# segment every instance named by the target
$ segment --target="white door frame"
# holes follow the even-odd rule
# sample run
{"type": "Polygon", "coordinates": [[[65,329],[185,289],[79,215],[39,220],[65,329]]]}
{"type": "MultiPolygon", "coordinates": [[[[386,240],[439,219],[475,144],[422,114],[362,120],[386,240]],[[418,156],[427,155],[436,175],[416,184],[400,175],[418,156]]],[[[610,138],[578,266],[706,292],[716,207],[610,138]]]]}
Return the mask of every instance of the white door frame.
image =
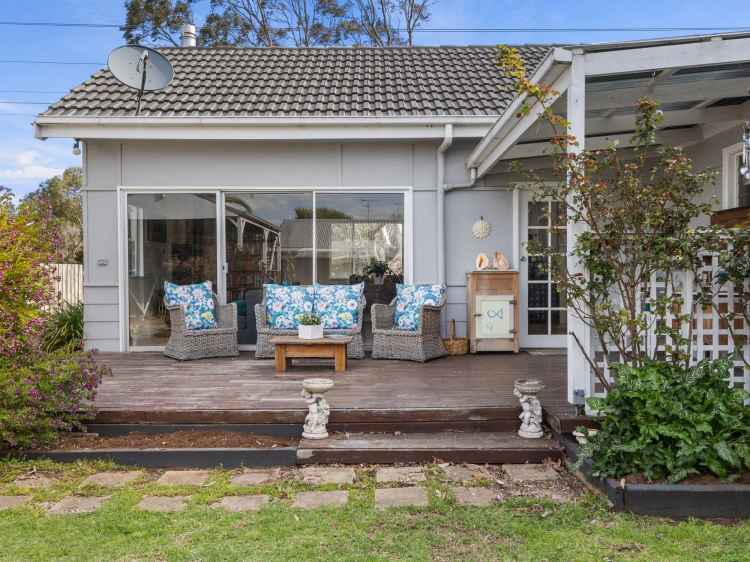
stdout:
{"type": "MultiPolygon", "coordinates": [[[[520,190],[518,201],[520,208],[518,213],[519,219],[519,245],[517,249],[519,257],[520,295],[520,348],[565,348],[567,344],[567,334],[553,335],[528,335],[528,266],[529,262],[527,249],[528,237],[528,205],[532,200],[533,195],[531,190],[520,190]]],[[[548,299],[548,307],[552,304],[548,299]]],[[[548,323],[551,321],[548,314],[548,323]]],[[[548,295],[549,300],[552,295],[548,295]]]]}
{"type": "MultiPolygon", "coordinates": [[[[321,186],[266,187],[219,186],[175,187],[165,186],[117,186],[118,274],[119,347],[120,351],[162,351],[164,346],[129,346],[129,289],[127,237],[128,220],[127,211],[127,195],[132,194],[216,194],[217,278],[217,295],[221,303],[226,303],[226,251],[225,228],[225,192],[278,193],[300,191],[313,193],[313,203],[317,193],[333,193],[337,194],[354,193],[402,193],[404,197],[404,222],[403,243],[404,281],[411,284],[414,274],[413,249],[414,245],[413,214],[413,188],[409,186],[353,186],[349,187],[321,186]]],[[[317,266],[315,256],[316,249],[314,244],[313,273],[315,277],[317,266]]],[[[242,349],[253,349],[255,346],[242,346],[242,349]]],[[[315,227],[313,223],[313,232],[315,237],[315,227]]]]}

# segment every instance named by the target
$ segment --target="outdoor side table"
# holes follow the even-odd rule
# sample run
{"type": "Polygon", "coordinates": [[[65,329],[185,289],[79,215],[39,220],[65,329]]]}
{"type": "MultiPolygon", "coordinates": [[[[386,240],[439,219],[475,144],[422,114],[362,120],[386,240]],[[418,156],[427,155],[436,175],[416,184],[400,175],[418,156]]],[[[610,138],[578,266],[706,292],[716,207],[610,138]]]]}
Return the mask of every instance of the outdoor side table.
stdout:
{"type": "Polygon", "coordinates": [[[291,365],[291,360],[297,358],[329,358],[334,360],[335,372],[346,372],[347,358],[347,344],[353,340],[351,336],[325,336],[320,339],[302,339],[296,336],[277,336],[271,338],[270,343],[274,345],[275,353],[275,364],[277,373],[284,373],[291,365]]]}

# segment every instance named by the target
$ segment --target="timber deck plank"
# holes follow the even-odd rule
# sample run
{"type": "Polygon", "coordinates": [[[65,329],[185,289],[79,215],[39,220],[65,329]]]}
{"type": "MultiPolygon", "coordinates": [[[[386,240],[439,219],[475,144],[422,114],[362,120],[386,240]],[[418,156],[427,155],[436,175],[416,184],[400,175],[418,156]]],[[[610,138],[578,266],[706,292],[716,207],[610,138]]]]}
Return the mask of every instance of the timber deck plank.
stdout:
{"type": "Polygon", "coordinates": [[[542,355],[494,353],[449,357],[425,363],[365,359],[349,361],[347,373],[334,374],[331,362],[316,360],[300,361],[283,377],[276,376],[273,360],[255,360],[251,353],[243,353],[238,357],[179,362],[156,352],[136,353],[99,353],[98,358],[112,369],[112,376],[104,377],[95,401],[99,423],[175,422],[274,423],[301,423],[308,408],[301,394],[301,380],[318,375],[331,378],[337,383],[327,395],[331,408],[331,424],[345,424],[364,421],[363,415],[370,423],[397,423],[409,420],[423,422],[455,422],[514,421],[519,402],[513,395],[513,381],[520,378],[540,377],[548,387],[539,395],[546,409],[566,409],[566,359],[564,355],[542,355]]]}

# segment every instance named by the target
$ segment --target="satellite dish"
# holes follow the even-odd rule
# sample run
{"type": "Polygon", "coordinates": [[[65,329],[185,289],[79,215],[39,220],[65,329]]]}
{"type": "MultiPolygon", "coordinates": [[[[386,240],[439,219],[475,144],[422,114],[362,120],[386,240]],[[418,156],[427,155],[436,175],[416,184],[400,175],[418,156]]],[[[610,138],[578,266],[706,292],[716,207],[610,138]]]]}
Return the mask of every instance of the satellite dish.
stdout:
{"type": "Polygon", "coordinates": [[[127,86],[138,90],[136,114],[140,112],[140,104],[142,96],[145,91],[154,91],[162,89],[168,86],[174,76],[174,70],[168,59],[156,50],[147,47],[137,46],[122,46],[113,50],[108,57],[108,67],[116,79],[127,86]]]}

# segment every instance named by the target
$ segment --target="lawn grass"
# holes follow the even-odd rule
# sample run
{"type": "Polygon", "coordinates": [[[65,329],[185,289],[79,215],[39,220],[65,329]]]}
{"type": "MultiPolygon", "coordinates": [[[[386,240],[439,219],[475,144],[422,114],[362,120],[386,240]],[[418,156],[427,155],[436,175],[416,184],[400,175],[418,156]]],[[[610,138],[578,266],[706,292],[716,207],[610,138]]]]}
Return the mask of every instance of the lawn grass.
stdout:
{"type": "Polygon", "coordinates": [[[0,512],[0,560],[260,560],[264,561],[361,560],[660,560],[750,560],[750,522],[722,524],[692,520],[678,523],[666,520],[610,513],[600,498],[589,495],[577,502],[563,505],[536,499],[515,498],[489,507],[457,507],[434,465],[428,471],[429,507],[379,511],[373,508],[374,479],[371,471],[359,471],[360,480],[351,486],[348,506],[305,511],[290,508],[291,499],[297,491],[336,489],[336,486],[313,486],[294,481],[250,487],[234,487],[229,484],[231,472],[216,470],[204,487],[156,485],[156,474],[147,472],[144,478],[121,489],[106,490],[79,486],[87,475],[114,468],[111,464],[90,462],[67,465],[44,462],[0,462],[0,494],[33,494],[34,505],[0,512]],[[39,502],[54,501],[72,493],[112,496],[96,514],[52,516],[45,513],[39,502]],[[269,507],[254,513],[228,513],[208,506],[224,495],[266,493],[275,498],[269,507]],[[177,514],[144,513],[135,508],[143,495],[191,495],[187,510],[177,514]],[[11,485],[16,476],[34,467],[60,479],[54,487],[46,490],[28,490],[11,485]]]}

